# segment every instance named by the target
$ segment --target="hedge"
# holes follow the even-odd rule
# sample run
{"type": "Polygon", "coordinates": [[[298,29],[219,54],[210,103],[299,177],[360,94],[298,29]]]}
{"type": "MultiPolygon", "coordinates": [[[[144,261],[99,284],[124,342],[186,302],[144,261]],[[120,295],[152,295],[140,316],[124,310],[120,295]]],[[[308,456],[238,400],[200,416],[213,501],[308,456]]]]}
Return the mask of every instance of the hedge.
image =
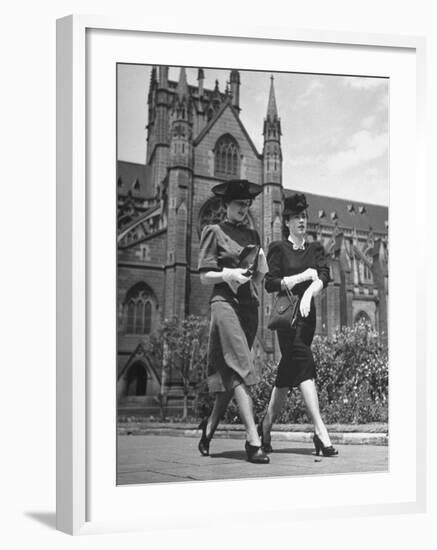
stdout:
{"type": "MultiPolygon", "coordinates": [[[[350,423],[357,424],[388,421],[388,353],[387,346],[376,331],[368,324],[360,322],[352,327],[344,327],[332,336],[315,336],[312,348],[317,367],[317,386],[320,408],[324,420],[327,424],[336,423],[350,423]]],[[[251,388],[256,417],[261,418],[266,410],[276,374],[276,363],[271,361],[262,366],[262,382],[251,388]]],[[[305,423],[309,421],[299,389],[295,389],[291,393],[276,423],[305,423]]],[[[205,381],[198,388],[195,404],[196,414],[201,417],[209,415],[214,397],[207,393],[205,381]]],[[[241,423],[236,404],[232,401],[223,420],[228,423],[241,423]]]]}

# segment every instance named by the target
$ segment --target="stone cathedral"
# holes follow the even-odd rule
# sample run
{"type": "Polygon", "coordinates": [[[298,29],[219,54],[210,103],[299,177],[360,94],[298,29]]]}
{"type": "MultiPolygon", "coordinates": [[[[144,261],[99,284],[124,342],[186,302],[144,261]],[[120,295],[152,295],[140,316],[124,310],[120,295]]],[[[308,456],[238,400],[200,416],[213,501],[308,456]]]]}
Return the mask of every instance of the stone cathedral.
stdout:
{"type": "MultiPolygon", "coordinates": [[[[342,326],[348,326],[363,318],[382,333],[387,334],[388,265],[388,207],[306,193],[306,189],[284,189],[282,174],[281,122],[275,98],[274,79],[270,76],[270,88],[264,120],[258,121],[264,137],[262,151],[258,151],[240,119],[240,72],[231,69],[226,90],[220,90],[217,80],[214,89],[204,88],[204,70],[199,68],[196,83],[188,83],[185,69],[181,67],[178,81],[170,81],[168,66],[152,68],[148,95],[147,149],[144,164],[117,161],[118,272],[117,277],[117,355],[119,411],[134,409],[150,412],[156,408],[162,382],[159,366],[151,364],[140,345],[141,338],[155,329],[162,319],[177,314],[180,318],[189,315],[208,316],[210,288],[201,286],[197,266],[200,233],[204,225],[221,220],[224,213],[219,200],[210,192],[213,186],[227,179],[248,179],[263,186],[264,190],[250,208],[248,223],[259,232],[265,251],[270,242],[282,237],[281,208],[283,197],[298,191],[306,194],[309,206],[308,237],[322,242],[330,259],[331,283],[317,298],[317,334],[329,335],[342,326]]],[[[259,311],[260,321],[254,351],[257,356],[275,358],[278,354],[274,334],[266,328],[273,297],[262,292],[259,311]]],[[[169,394],[174,396],[174,407],[178,402],[178,382],[169,380],[169,394]]]]}

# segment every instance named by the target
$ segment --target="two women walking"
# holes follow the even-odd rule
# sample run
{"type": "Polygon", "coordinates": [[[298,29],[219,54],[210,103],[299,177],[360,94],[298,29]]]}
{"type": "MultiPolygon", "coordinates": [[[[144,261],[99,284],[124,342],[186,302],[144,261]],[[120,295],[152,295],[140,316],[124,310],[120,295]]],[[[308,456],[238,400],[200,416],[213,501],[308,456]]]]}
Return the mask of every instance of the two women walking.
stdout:
{"type": "Polygon", "coordinates": [[[316,322],[314,297],[328,284],[329,270],[323,247],[319,242],[306,242],[308,204],[304,195],[296,194],[285,200],[283,213],[286,232],[285,240],[272,242],[269,247],[266,261],[258,233],[247,225],[248,210],[256,196],[261,193],[263,187],[245,180],[232,180],[213,187],[213,193],[222,198],[226,219],[219,224],[206,226],[203,230],[200,243],[199,268],[202,285],[212,285],[211,316],[208,350],[208,389],[216,395],[211,415],[201,423],[202,436],[199,443],[199,450],[202,455],[208,455],[212,437],[231,399],[235,398],[246,433],[245,448],[249,462],[265,464],[269,462],[268,454],[273,451],[270,433],[274,421],[280,412],[290,390],[296,387],[300,389],[309,415],[314,425],[314,442],[316,453],[331,456],[338,454],[332,445],[320,414],[315,382],[316,368],[311,348],[316,322]],[[258,328],[258,287],[265,280],[266,292],[282,294],[288,291],[299,297],[299,308],[295,327],[277,332],[281,358],[268,407],[260,424],[256,426],[249,388],[261,380],[253,361],[251,350],[258,328]]]}

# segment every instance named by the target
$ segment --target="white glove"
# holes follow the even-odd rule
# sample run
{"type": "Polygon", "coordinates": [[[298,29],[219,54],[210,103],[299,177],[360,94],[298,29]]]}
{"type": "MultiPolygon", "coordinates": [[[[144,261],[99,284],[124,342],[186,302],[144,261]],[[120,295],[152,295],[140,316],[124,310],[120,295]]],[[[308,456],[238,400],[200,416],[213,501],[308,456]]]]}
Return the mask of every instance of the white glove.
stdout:
{"type": "Polygon", "coordinates": [[[301,299],[299,308],[301,313],[302,317],[307,317],[309,314],[311,306],[312,292],[307,290],[308,291],[305,291],[301,299]]]}
{"type": "Polygon", "coordinates": [[[312,268],[307,268],[305,271],[299,274],[285,277],[283,279],[285,286],[290,290],[296,285],[303,282],[309,280],[313,281],[318,279],[318,275],[316,270],[312,268]]]}
{"type": "Polygon", "coordinates": [[[311,268],[307,268],[304,272],[298,275],[298,276],[302,277],[301,282],[309,280],[314,281],[318,279],[318,274],[316,270],[316,269],[311,268]]]}
{"type": "Polygon", "coordinates": [[[323,283],[319,278],[315,282],[314,280],[304,293],[301,299],[300,305],[299,307],[302,317],[307,317],[309,314],[311,306],[311,301],[313,297],[317,295],[321,291],[323,287],[323,283]]]}
{"type": "Polygon", "coordinates": [[[244,284],[250,280],[250,278],[243,275],[247,270],[240,268],[223,268],[222,273],[222,277],[224,282],[226,282],[233,292],[236,294],[240,285],[244,284]]]}

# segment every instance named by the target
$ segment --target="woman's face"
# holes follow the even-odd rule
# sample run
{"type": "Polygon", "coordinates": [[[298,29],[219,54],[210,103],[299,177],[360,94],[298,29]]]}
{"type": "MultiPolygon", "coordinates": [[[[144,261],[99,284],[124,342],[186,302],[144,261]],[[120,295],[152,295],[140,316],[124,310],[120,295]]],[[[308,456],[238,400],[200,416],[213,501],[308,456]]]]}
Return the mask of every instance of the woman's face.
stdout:
{"type": "Polygon", "coordinates": [[[297,214],[289,216],[288,220],[284,221],[289,230],[291,235],[298,237],[303,237],[307,230],[307,214],[305,210],[297,214]]]}
{"type": "Polygon", "coordinates": [[[243,222],[247,216],[248,210],[252,203],[251,199],[243,199],[239,200],[233,200],[227,203],[226,207],[227,217],[230,221],[235,222],[243,222]]]}

